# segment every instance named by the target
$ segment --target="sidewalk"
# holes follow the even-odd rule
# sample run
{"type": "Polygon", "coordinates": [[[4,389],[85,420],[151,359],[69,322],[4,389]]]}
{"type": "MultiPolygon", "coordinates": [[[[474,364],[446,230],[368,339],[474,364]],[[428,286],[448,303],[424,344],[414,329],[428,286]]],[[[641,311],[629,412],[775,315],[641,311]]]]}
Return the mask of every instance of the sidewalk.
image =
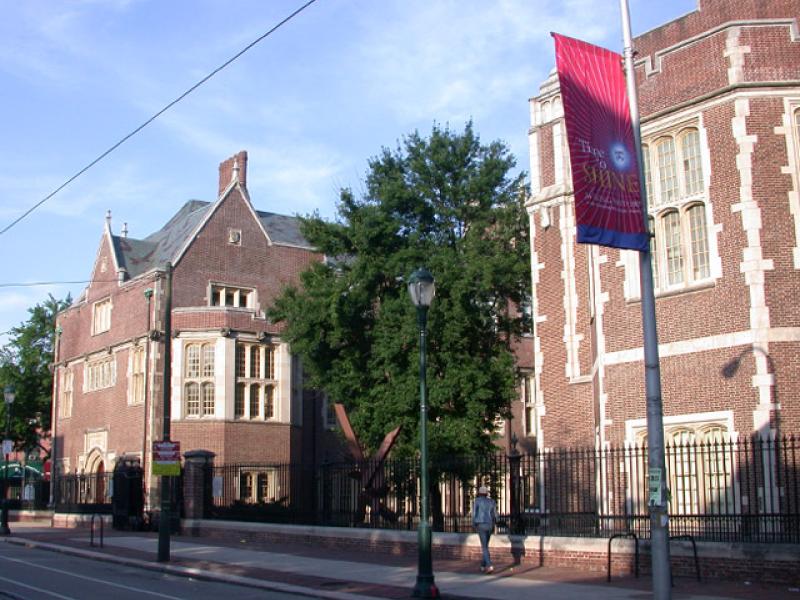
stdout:
{"type": "MultiPolygon", "coordinates": [[[[107,531],[101,549],[98,530],[92,548],[88,530],[52,528],[38,524],[16,522],[11,524],[12,536],[0,539],[8,543],[36,546],[45,549],[204,579],[210,579],[315,597],[343,600],[409,598],[416,578],[416,558],[347,551],[331,556],[330,550],[296,545],[267,546],[248,543],[243,540],[237,545],[186,536],[171,536],[170,563],[156,563],[157,534],[107,531]]],[[[435,582],[445,599],[474,598],[512,600],[518,598],[593,600],[639,600],[651,597],[649,578],[620,578],[607,583],[603,574],[528,565],[496,564],[493,575],[482,575],[475,564],[454,560],[438,561],[434,562],[435,582]]],[[[712,581],[702,582],[680,578],[675,581],[673,596],[676,600],[744,599],[775,600],[782,598],[800,598],[800,592],[781,586],[712,581]]]]}

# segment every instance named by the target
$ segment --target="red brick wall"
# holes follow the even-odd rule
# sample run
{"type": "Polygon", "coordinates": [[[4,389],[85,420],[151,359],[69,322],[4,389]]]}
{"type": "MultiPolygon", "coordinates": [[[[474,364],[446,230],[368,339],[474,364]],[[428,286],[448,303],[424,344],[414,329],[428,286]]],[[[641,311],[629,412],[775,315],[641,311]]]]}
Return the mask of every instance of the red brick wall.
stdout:
{"type": "MultiPolygon", "coordinates": [[[[63,331],[57,359],[62,366],[101,350],[112,349],[117,362],[116,384],[110,388],[83,394],[83,362],[74,367],[73,416],[56,421],[57,457],[69,457],[72,469],[78,465],[78,456],[84,452],[84,437],[87,431],[108,430],[108,452],[117,456],[130,452],[141,452],[152,440],[161,438],[163,383],[163,337],[151,347],[157,355],[152,370],[152,385],[148,385],[148,402],[154,404],[151,435],[145,444],[145,405],[128,406],[128,344],[134,340],[146,341],[149,330],[163,331],[164,281],[151,274],[119,285],[108,235],[101,242],[91,284],[85,299],[58,316],[63,331]],[[92,303],[110,297],[113,303],[110,331],[91,336],[92,303]],[[151,304],[150,323],[144,291],[149,288],[155,291],[151,304]]],[[[302,249],[271,244],[239,189],[235,188],[219,206],[174,266],[173,275],[173,333],[188,330],[210,330],[216,334],[222,328],[255,333],[279,333],[280,329],[263,318],[261,311],[266,310],[286,285],[297,283],[299,272],[322,257],[318,254],[302,249]],[[210,309],[208,295],[210,282],[257,289],[259,311],[210,309]],[[241,245],[228,244],[230,228],[241,230],[241,245]]],[[[183,450],[208,449],[217,455],[216,462],[287,462],[300,459],[307,452],[309,461],[324,454],[326,441],[330,436],[312,419],[320,420],[322,401],[307,393],[300,427],[279,423],[206,421],[172,421],[172,438],[181,441],[183,450]]],[[[246,153],[239,154],[220,165],[220,189],[225,189],[232,175],[233,158],[238,160],[240,184],[246,180],[246,153]]]]}
{"type": "MultiPolygon", "coordinates": [[[[659,296],[656,303],[659,343],[672,344],[707,338],[719,345],[726,335],[752,330],[751,288],[741,268],[753,239],[744,228],[742,212],[735,207],[742,200],[742,151],[733,129],[736,95],[709,96],[728,87],[731,58],[725,55],[729,30],[710,31],[730,21],[799,18],[797,0],[701,0],[700,9],[642,35],[635,40],[640,106],[648,130],[659,131],[647,117],[658,113],[659,122],[679,109],[686,110],[684,122],[700,127],[710,152],[710,166],[703,164],[713,221],[708,224],[709,239],[716,242],[722,275],[705,288],[659,296]],[[708,101],[691,113],[691,102],[706,94],[708,101]],[[646,58],[655,71],[645,76],[646,58]]],[[[540,321],[537,325],[544,368],[540,381],[546,407],[543,425],[546,446],[594,442],[591,433],[595,401],[601,391],[607,394],[608,439],[619,443],[624,437],[626,420],[645,418],[644,369],[640,361],[617,363],[615,356],[606,367],[602,390],[598,376],[589,384],[569,383],[563,368],[566,362],[563,263],[557,206],[551,210],[552,224],[545,230],[536,219],[534,245],[541,268],[536,292],[540,321]]],[[[760,212],[761,226],[759,232],[762,257],[775,267],[764,272],[765,292],[771,328],[798,328],[800,281],[793,259],[795,219],[789,210],[790,175],[781,171],[788,163],[785,136],[774,129],[783,126],[784,95],[800,96],[800,86],[792,88],[747,89],[749,104],[745,133],[755,137],[751,167],[753,198],[760,212]]],[[[748,436],[753,427],[753,411],[758,408],[759,390],[752,385],[758,349],[732,339],[729,347],[661,357],[664,414],[668,416],[697,412],[733,410],[736,431],[748,436]],[[741,366],[734,376],[725,378],[722,367],[741,354],[741,366]]],[[[625,273],[618,250],[601,248],[600,291],[609,295],[602,316],[605,354],[627,351],[642,347],[641,302],[625,298],[625,273]]],[[[788,25],[740,26],[738,45],[749,46],[742,68],[742,81],[800,80],[800,42],[792,41],[788,25]]],[[[798,432],[800,409],[787,399],[797,396],[800,342],[788,341],[769,343],[769,371],[775,375],[773,398],[782,408],[773,424],[781,433],[798,432]]],[[[576,245],[575,256],[578,309],[577,332],[585,336],[580,347],[581,373],[590,373],[594,335],[590,319],[586,248],[576,245]]],[[[553,185],[551,124],[537,126],[541,188],[553,185]]]]}

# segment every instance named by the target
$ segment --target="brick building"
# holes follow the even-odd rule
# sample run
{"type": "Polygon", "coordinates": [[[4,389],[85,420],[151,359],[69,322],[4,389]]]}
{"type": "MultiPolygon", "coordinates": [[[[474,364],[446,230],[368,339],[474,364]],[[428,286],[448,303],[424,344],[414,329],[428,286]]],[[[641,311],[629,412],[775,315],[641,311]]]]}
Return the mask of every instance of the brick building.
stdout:
{"type": "MultiPolygon", "coordinates": [[[[181,450],[203,449],[215,452],[217,463],[317,463],[324,454],[323,446],[333,423],[323,396],[304,389],[302,369],[281,338],[281,329],[266,318],[265,311],[285,285],[296,282],[299,272],[321,258],[300,235],[298,219],[255,210],[246,188],[247,154],[242,151],[221,164],[217,202],[188,201],[163,228],[142,240],[112,233],[109,215],[99,246],[88,287],[74,305],[59,314],[53,410],[54,467],[61,472],[107,473],[122,455],[137,457],[149,473],[152,442],[162,438],[164,352],[167,340],[171,345],[171,438],[181,442],[181,450]],[[166,263],[172,262],[172,339],[165,340],[166,263]]],[[[261,472],[245,489],[270,497],[268,478],[261,472]]]]}
{"type": "MultiPolygon", "coordinates": [[[[634,39],[650,219],[655,234],[653,259],[663,395],[666,442],[720,440],[759,435],[800,433],[800,302],[800,12],[797,0],[699,0],[696,10],[634,39]]],[[[524,446],[543,448],[644,442],[646,419],[638,253],[576,243],[570,170],[558,81],[554,71],[530,101],[531,197],[527,205],[531,229],[534,368],[523,383],[525,393],[515,411],[524,446]]]]}

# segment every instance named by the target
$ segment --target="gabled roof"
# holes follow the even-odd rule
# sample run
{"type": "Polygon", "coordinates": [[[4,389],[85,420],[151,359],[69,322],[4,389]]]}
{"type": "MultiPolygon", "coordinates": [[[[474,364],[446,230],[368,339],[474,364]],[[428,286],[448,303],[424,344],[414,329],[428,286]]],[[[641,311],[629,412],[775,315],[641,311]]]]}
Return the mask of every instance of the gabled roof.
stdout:
{"type": "MultiPolygon", "coordinates": [[[[174,260],[176,256],[186,245],[192,235],[215,204],[198,200],[190,200],[184,204],[165,226],[156,232],[141,240],[128,237],[112,236],[112,241],[119,266],[127,270],[128,275],[131,279],[151,269],[163,266],[167,261],[174,260]]],[[[312,246],[305,239],[300,232],[300,223],[299,218],[260,211],[256,212],[271,244],[285,245],[313,250],[312,246]]]]}

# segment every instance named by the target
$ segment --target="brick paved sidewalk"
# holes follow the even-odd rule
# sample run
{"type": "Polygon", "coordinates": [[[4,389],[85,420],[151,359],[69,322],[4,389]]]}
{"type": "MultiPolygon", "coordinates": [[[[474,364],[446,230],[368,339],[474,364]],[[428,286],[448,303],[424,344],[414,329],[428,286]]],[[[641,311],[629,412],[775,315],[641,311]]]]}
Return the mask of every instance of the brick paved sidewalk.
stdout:
{"type": "MultiPolygon", "coordinates": [[[[319,597],[343,597],[350,594],[375,598],[408,598],[416,577],[416,558],[347,550],[331,553],[330,549],[318,548],[297,544],[265,545],[243,540],[239,543],[177,535],[171,537],[172,549],[169,566],[192,570],[190,576],[211,579],[240,578],[302,588],[319,597]],[[340,566],[326,569],[319,566],[334,562],[340,566]]],[[[496,563],[493,576],[480,575],[477,564],[460,560],[435,560],[434,573],[443,597],[453,599],[471,597],[524,598],[535,594],[537,598],[571,597],[579,592],[589,598],[625,598],[636,599],[650,597],[650,578],[614,578],[610,584],[606,582],[605,574],[558,568],[496,563]]],[[[59,547],[64,551],[92,552],[95,559],[140,561],[154,568],[164,567],[164,563],[156,563],[157,534],[105,531],[104,547],[100,547],[99,530],[95,535],[95,546],[89,544],[89,531],[85,529],[62,529],[12,523],[12,541],[20,543],[23,539],[59,547]]],[[[723,598],[771,600],[800,597],[800,592],[784,586],[721,581],[697,581],[678,577],[672,595],[677,600],[708,598],[723,598]]]]}

